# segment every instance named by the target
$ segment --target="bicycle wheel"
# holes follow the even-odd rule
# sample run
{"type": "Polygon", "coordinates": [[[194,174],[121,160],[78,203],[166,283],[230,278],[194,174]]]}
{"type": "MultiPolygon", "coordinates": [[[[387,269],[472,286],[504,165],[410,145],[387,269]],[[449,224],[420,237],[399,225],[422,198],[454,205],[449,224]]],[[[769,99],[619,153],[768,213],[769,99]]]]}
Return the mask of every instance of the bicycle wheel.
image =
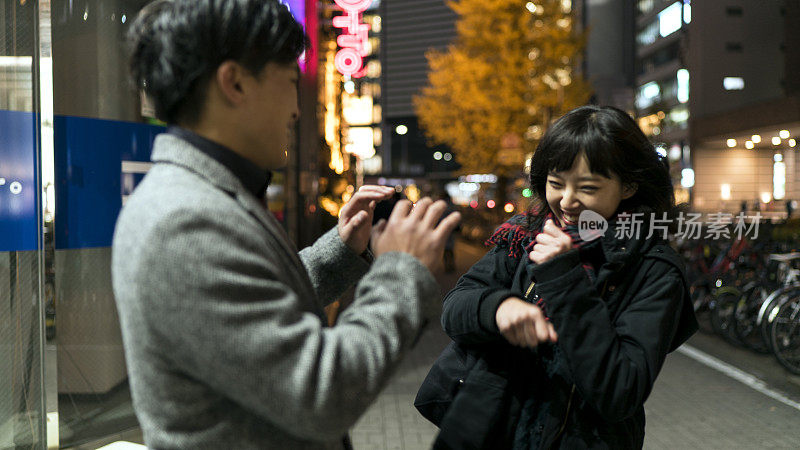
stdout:
{"type": "Polygon", "coordinates": [[[738,340],[742,342],[747,348],[759,353],[771,353],[768,345],[762,340],[759,329],[756,324],[760,308],[762,304],[768,296],[769,292],[762,285],[756,285],[750,287],[739,300],[734,311],[733,322],[733,331],[738,340]]]}
{"type": "Polygon", "coordinates": [[[771,352],[774,352],[770,336],[772,325],[780,306],[796,295],[800,295],[800,287],[792,285],[784,287],[771,294],[760,309],[757,321],[761,336],[764,343],[771,352]]]}
{"type": "Polygon", "coordinates": [[[690,294],[700,331],[709,334],[715,333],[711,323],[711,311],[713,296],[709,285],[707,281],[702,279],[697,281],[690,286],[690,294]]]}
{"type": "Polygon", "coordinates": [[[715,304],[711,312],[711,324],[715,332],[729,343],[736,345],[743,345],[736,336],[733,329],[735,310],[741,296],[741,293],[730,291],[726,291],[717,295],[714,301],[715,304]]]}
{"type": "Polygon", "coordinates": [[[771,341],[774,353],[780,364],[794,374],[800,375],[800,297],[796,297],[780,306],[771,328],[771,341]]]}

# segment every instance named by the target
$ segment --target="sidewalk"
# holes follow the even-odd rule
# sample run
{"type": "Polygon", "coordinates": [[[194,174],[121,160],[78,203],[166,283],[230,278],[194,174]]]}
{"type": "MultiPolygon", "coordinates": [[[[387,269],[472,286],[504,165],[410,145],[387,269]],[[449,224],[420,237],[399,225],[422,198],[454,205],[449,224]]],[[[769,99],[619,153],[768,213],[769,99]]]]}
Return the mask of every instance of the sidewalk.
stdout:
{"type": "MultiPolygon", "coordinates": [[[[800,448],[800,412],[678,352],[674,352],[668,357],[651,395],[645,405],[647,420],[645,449],[729,449],[800,448]]],[[[413,406],[413,400],[422,381],[441,350],[448,344],[449,338],[436,326],[427,330],[416,349],[402,364],[398,373],[390,382],[385,391],[351,431],[354,448],[358,450],[416,450],[429,449],[438,429],[422,417],[413,406]]],[[[456,253],[459,274],[479,258],[484,250],[479,247],[457,242],[456,253]]],[[[441,276],[440,282],[446,290],[453,285],[457,277],[441,276]]],[[[706,347],[703,351],[710,352],[714,348],[706,347]]]]}

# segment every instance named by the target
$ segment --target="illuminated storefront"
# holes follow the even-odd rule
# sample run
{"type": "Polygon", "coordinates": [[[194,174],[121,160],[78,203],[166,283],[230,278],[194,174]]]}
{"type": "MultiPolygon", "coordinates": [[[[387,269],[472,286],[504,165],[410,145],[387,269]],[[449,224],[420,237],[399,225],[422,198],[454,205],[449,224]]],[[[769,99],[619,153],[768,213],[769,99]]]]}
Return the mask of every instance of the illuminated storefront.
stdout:
{"type": "Polygon", "coordinates": [[[382,114],[380,103],[381,95],[381,65],[378,58],[380,50],[381,18],[378,12],[379,1],[367,0],[337,0],[329,2],[323,10],[323,20],[331,26],[322,30],[319,76],[320,82],[320,128],[327,149],[326,166],[333,172],[320,178],[320,206],[330,214],[336,216],[341,206],[364,181],[364,176],[379,173],[382,169],[381,157],[376,156],[376,148],[382,144],[381,128],[382,114]]]}

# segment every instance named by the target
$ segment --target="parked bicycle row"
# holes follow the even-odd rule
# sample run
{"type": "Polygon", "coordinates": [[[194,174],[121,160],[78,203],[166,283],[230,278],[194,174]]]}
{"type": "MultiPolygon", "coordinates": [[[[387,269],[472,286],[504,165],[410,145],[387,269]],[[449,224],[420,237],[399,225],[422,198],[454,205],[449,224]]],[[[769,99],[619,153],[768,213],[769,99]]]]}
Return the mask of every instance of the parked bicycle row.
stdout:
{"type": "Polygon", "coordinates": [[[747,348],[758,353],[773,353],[780,364],[794,374],[800,374],[800,250],[798,240],[794,238],[791,224],[779,226],[755,240],[745,238],[728,241],[686,241],[678,244],[686,260],[691,295],[701,331],[718,334],[729,343],[747,348]]]}

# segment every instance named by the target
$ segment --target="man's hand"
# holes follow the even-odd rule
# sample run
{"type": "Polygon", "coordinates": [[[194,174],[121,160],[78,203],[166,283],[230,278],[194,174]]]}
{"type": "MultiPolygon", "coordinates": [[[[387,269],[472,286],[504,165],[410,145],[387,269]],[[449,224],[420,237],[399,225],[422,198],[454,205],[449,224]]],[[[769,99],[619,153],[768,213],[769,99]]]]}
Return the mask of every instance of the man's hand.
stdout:
{"type": "Polygon", "coordinates": [[[395,191],[392,187],[366,185],[361,187],[341,210],[338,221],[338,232],[343,242],[357,254],[363,253],[367,248],[371,237],[373,213],[377,202],[391,198],[395,191]]]}
{"type": "Polygon", "coordinates": [[[502,302],[497,310],[495,319],[501,333],[507,341],[514,345],[522,347],[534,348],[543,342],[557,342],[557,335],[552,323],[546,320],[545,315],[539,307],[516,297],[510,297],[502,302]]]}
{"type": "Polygon", "coordinates": [[[441,200],[434,203],[431,199],[426,197],[421,200],[414,206],[407,200],[400,201],[396,204],[388,221],[381,220],[376,226],[372,249],[376,257],[388,252],[395,251],[408,253],[415,257],[430,270],[434,273],[442,263],[443,252],[446,240],[460,221],[460,215],[457,211],[450,214],[439,222],[440,217],[447,208],[447,204],[441,200]]]}
{"type": "Polygon", "coordinates": [[[572,241],[571,237],[559,228],[552,220],[548,219],[545,224],[542,231],[536,237],[536,242],[529,256],[530,259],[537,264],[543,264],[551,259],[572,249],[572,241]]]}

